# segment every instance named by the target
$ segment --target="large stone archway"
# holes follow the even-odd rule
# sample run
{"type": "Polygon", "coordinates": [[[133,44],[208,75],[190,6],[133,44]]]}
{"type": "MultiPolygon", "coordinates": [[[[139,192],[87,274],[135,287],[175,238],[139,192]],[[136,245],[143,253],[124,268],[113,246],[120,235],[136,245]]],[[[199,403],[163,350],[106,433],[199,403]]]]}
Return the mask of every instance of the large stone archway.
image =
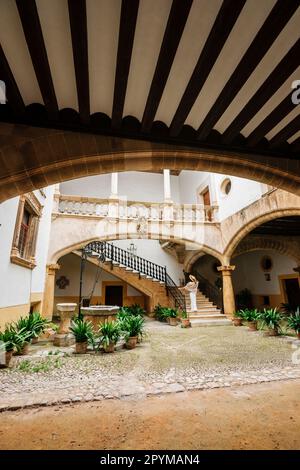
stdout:
{"type": "Polygon", "coordinates": [[[119,137],[37,128],[21,125],[1,123],[0,132],[0,160],[1,164],[0,181],[0,201],[52,184],[76,178],[103,173],[138,170],[149,171],[159,171],[163,168],[168,168],[172,170],[187,170],[208,171],[233,175],[255,180],[281,188],[300,195],[299,161],[295,160],[278,158],[269,156],[204,149],[143,140],[137,140],[119,137]]]}
{"type": "Polygon", "coordinates": [[[223,237],[224,247],[223,255],[225,263],[229,263],[232,256],[240,242],[253,230],[257,227],[267,222],[279,217],[300,216],[300,198],[290,193],[280,190],[276,190],[255,202],[239,212],[222,221],[221,226],[221,232],[223,237]]]}

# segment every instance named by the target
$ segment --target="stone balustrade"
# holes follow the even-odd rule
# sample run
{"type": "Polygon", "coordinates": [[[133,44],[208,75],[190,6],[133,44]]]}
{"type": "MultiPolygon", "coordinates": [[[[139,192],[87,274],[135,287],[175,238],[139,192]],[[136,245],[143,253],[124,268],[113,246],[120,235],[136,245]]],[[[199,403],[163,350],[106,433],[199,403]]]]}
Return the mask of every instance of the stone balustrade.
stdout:
{"type": "Polygon", "coordinates": [[[196,223],[214,223],[218,221],[218,206],[207,206],[200,204],[157,203],[130,201],[119,199],[101,199],[76,196],[57,195],[53,212],[57,215],[72,216],[78,216],[125,220],[134,220],[143,219],[150,222],[168,221],[172,222],[189,223],[195,222],[196,223]]]}

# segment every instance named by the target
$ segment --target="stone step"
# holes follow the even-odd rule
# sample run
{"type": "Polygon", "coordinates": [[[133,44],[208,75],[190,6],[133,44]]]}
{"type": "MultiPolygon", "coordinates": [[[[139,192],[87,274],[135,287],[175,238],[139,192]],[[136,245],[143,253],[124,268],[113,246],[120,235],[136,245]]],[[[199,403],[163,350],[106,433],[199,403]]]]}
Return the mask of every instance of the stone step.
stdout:
{"type": "Polygon", "coordinates": [[[214,320],[198,319],[196,320],[191,320],[191,323],[192,327],[200,327],[213,326],[217,326],[232,325],[232,323],[230,320],[226,319],[222,319],[218,320],[219,319],[214,320]]]}
{"type": "Polygon", "coordinates": [[[211,313],[205,313],[189,314],[189,318],[192,319],[222,319],[226,318],[224,315],[217,312],[213,314],[211,313]]]}

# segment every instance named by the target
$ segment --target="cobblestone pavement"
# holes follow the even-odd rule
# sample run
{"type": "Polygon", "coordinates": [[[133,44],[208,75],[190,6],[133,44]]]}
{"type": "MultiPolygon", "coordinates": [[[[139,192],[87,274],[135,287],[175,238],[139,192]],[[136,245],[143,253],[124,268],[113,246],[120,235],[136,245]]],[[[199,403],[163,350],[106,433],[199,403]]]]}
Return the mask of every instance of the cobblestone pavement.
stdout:
{"type": "Polygon", "coordinates": [[[121,343],[114,354],[92,353],[85,355],[74,355],[72,348],[55,348],[46,344],[31,347],[30,355],[13,359],[13,368],[0,370],[0,411],[9,410],[33,406],[46,406],[60,403],[85,402],[114,398],[122,399],[188,391],[300,378],[300,342],[286,337],[265,337],[262,332],[249,332],[246,327],[234,327],[230,326],[183,329],[153,322],[147,322],[147,338],[134,350],[124,350],[121,343]],[[293,364],[291,355],[299,352],[297,364],[293,364]]]}

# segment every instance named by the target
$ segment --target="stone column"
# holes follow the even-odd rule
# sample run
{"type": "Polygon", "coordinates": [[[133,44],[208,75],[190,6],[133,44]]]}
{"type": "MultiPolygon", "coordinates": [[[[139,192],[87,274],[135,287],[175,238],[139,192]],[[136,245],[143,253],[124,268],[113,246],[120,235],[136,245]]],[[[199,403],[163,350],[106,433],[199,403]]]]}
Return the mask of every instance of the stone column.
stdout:
{"type": "Polygon", "coordinates": [[[59,313],[60,317],[60,323],[59,328],[57,332],[54,337],[54,346],[64,347],[69,346],[75,343],[74,336],[70,332],[69,327],[70,329],[71,319],[74,316],[77,305],[76,303],[61,303],[57,305],[57,309],[59,313]]]}
{"type": "Polygon", "coordinates": [[[235,311],[235,299],[232,281],[232,271],[236,268],[232,264],[227,266],[221,266],[216,269],[222,272],[223,286],[223,306],[225,315],[231,318],[235,311]]]}
{"type": "Polygon", "coordinates": [[[165,169],[163,170],[164,182],[164,201],[167,202],[172,202],[171,199],[171,188],[170,175],[170,171],[169,169],[165,169]]]}
{"type": "Polygon", "coordinates": [[[60,266],[57,264],[49,264],[46,268],[46,277],[44,293],[43,298],[43,309],[42,307],[43,317],[50,319],[52,319],[53,313],[54,300],[55,284],[55,277],[56,271],[60,269],[60,266]]]}
{"type": "Polygon", "coordinates": [[[112,173],[111,176],[111,193],[110,198],[117,199],[118,197],[118,173],[112,173]]]}

